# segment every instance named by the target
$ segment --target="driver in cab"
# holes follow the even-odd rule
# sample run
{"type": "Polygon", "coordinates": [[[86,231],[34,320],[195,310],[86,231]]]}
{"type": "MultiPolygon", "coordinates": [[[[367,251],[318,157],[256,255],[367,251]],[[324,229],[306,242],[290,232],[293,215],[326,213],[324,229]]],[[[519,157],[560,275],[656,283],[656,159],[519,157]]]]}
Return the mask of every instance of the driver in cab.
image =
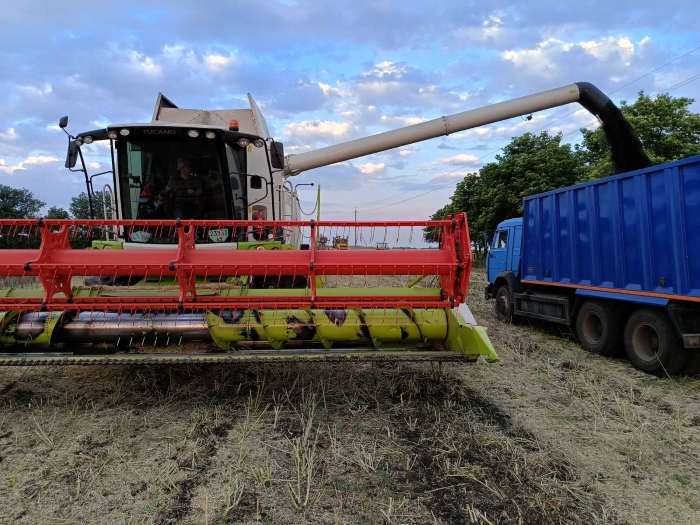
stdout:
{"type": "Polygon", "coordinates": [[[174,218],[179,219],[187,218],[192,219],[199,218],[202,214],[202,204],[200,198],[203,194],[202,182],[198,177],[194,176],[192,164],[190,160],[184,160],[180,164],[179,174],[171,177],[161,195],[161,199],[168,200],[172,199],[170,207],[173,211],[174,218]]]}

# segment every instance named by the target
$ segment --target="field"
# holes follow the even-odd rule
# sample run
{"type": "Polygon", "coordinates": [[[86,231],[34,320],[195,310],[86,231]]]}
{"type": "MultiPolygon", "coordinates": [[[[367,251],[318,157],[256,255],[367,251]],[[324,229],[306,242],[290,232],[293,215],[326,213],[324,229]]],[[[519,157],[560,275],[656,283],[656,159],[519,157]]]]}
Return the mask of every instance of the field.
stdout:
{"type": "Polygon", "coordinates": [[[483,269],[473,274],[469,303],[478,320],[485,325],[503,361],[498,364],[383,364],[375,371],[370,365],[286,365],[142,367],[34,368],[0,370],[0,523],[36,524],[123,523],[401,524],[698,523],[700,508],[700,383],[694,379],[658,379],[635,371],[627,362],[587,355],[565,334],[549,333],[538,327],[500,325],[493,316],[491,304],[483,301],[483,269]]]}

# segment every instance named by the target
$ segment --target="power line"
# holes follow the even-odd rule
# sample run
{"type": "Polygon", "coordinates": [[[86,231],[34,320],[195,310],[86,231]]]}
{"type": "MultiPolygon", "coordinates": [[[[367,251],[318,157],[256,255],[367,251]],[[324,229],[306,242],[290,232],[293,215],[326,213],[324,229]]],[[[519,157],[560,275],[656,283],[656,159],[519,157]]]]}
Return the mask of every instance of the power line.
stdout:
{"type": "MultiPolygon", "coordinates": [[[[418,188],[425,186],[450,175],[466,167],[474,164],[500,151],[503,148],[498,148],[469,162],[463,164],[452,170],[435,177],[428,181],[417,186],[416,188],[399,193],[391,197],[371,202],[370,204],[377,203],[393,199],[414,191],[418,188]]],[[[611,95],[648,76],[693,53],[700,50],[699,46],[677,57],[633,80],[608,93],[611,95]]],[[[537,133],[560,121],[565,119],[578,112],[579,108],[531,132],[532,133],[537,133]]],[[[363,213],[383,208],[387,206],[380,206],[382,207],[360,210],[363,213]]],[[[668,89],[670,90],[681,86],[686,84],[681,84],[668,89]]],[[[685,82],[694,80],[686,79],[685,82]]]]}
{"type": "MultiPolygon", "coordinates": [[[[366,212],[374,211],[390,207],[410,201],[440,190],[453,185],[456,182],[451,182],[428,191],[412,197],[393,203],[361,211],[366,212]]],[[[671,87],[659,92],[656,96],[666,93],[700,79],[700,74],[697,74],[671,87]]],[[[580,132],[580,128],[562,135],[562,138],[580,132]]],[[[583,129],[599,122],[597,119],[583,126],[583,129]]]]}

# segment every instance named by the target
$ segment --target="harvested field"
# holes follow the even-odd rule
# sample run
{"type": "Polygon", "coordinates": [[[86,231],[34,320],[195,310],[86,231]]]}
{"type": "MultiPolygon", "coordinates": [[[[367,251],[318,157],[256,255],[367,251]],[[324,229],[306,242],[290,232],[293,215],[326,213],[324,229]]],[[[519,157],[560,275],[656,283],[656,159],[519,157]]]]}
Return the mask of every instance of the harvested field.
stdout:
{"type": "Polygon", "coordinates": [[[564,335],[548,333],[537,327],[498,325],[490,304],[483,301],[484,270],[474,271],[469,304],[490,335],[503,361],[498,364],[383,364],[375,371],[370,365],[306,364],[288,365],[49,368],[2,369],[0,373],[0,523],[141,523],[386,524],[695,523],[700,513],[700,383],[692,379],[660,379],[636,372],[627,362],[588,355],[564,335]]]}

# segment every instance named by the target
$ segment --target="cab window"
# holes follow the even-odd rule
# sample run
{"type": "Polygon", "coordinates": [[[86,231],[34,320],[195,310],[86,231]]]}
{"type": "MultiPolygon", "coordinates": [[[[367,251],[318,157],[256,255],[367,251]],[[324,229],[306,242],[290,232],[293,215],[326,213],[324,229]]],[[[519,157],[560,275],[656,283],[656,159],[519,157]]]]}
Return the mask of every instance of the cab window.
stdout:
{"type": "Polygon", "coordinates": [[[144,140],[131,140],[122,144],[119,150],[119,166],[120,198],[124,219],[228,219],[225,184],[215,143],[170,140],[166,141],[144,140]],[[182,175],[183,164],[189,164],[187,176],[182,175]]]}
{"type": "Polygon", "coordinates": [[[493,249],[506,249],[508,242],[508,230],[503,230],[496,233],[493,244],[493,249]]]}

